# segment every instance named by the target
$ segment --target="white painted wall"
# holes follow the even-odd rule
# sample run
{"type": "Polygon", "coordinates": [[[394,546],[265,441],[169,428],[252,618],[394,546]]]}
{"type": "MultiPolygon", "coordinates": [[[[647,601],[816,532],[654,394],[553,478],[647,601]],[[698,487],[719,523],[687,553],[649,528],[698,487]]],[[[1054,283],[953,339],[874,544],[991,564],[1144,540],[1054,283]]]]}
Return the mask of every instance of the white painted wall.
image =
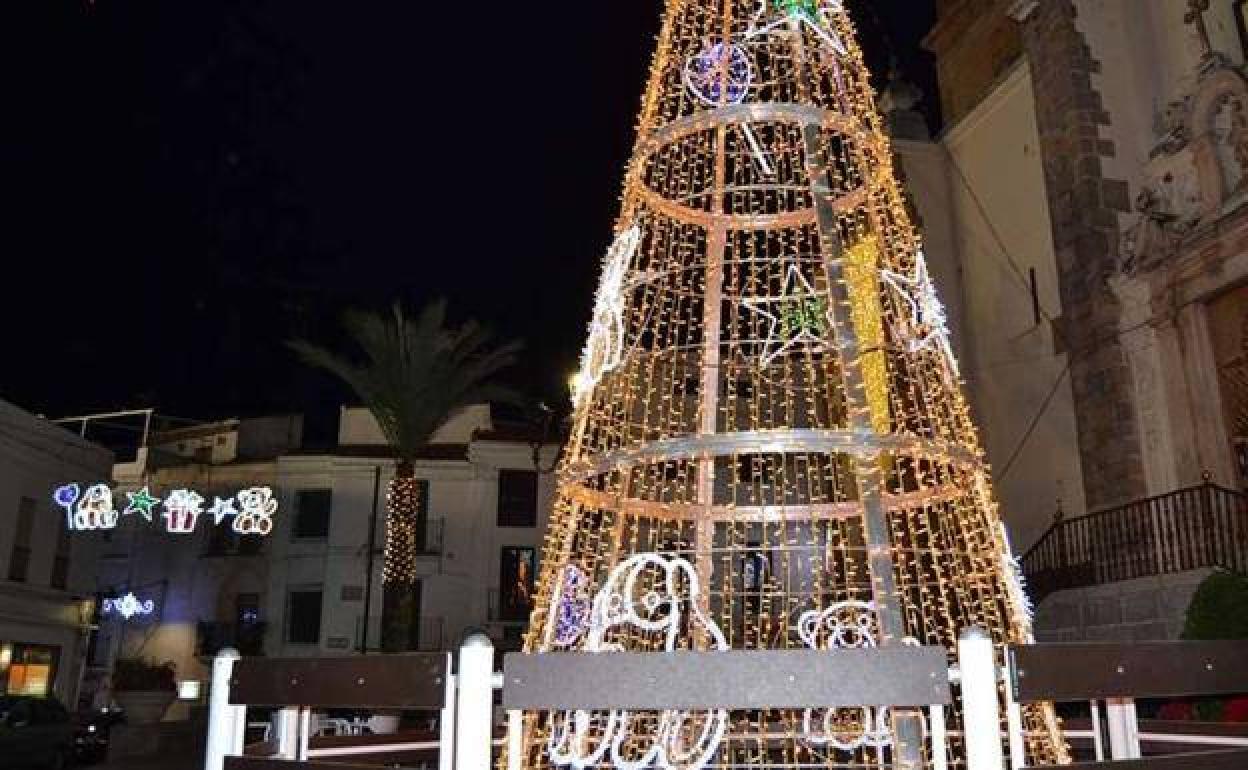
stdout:
{"type": "Polygon", "coordinates": [[[54,692],[72,709],[85,650],[83,629],[75,597],[90,596],[91,553],[88,542],[72,538],[67,591],[50,588],[57,539],[66,519],[63,511],[51,501],[54,488],[70,481],[107,479],[113,460],[111,453],[62,428],[27,413],[7,402],[0,401],[0,641],[57,646],[62,650],[54,692]],[[17,526],[18,509],[23,496],[35,500],[36,506],[27,579],[23,584],[7,581],[17,526]]]}
{"type": "MultiPolygon", "coordinates": [[[[366,587],[368,532],[372,514],[375,469],[381,467],[376,540],[379,551],[384,543],[385,492],[395,467],[370,416],[359,410],[344,410],[341,435],[344,446],[376,445],[376,457],[322,455],[282,457],[278,463],[278,480],[283,504],[293,513],[298,489],[330,488],[333,492],[330,533],[327,541],[302,542],[292,538],[293,515],[281,518],[274,531],[270,564],[267,617],[269,624],[266,649],[273,655],[308,656],[355,652],[364,613],[363,601],[343,601],[343,587],[366,587]],[[286,595],[299,586],[321,586],[323,591],[322,628],[319,644],[306,646],[286,644],[286,595]]],[[[499,585],[500,551],[504,546],[531,546],[540,550],[554,496],[554,474],[539,476],[537,526],[525,528],[497,527],[498,471],[503,468],[528,470],[534,468],[531,445],[522,442],[468,441],[474,430],[490,426],[488,407],[474,407],[459,415],[437,434],[445,443],[466,443],[467,457],[462,460],[428,460],[416,462],[415,477],[429,481],[429,521],[446,520],[442,553],[422,556],[417,565],[422,584],[422,617],[443,619],[443,645],[455,645],[468,629],[489,627],[489,591],[499,585]]],[[[369,647],[380,645],[382,606],[382,557],[375,558],[369,628],[369,647]]],[[[542,450],[542,467],[550,468],[557,448],[549,445],[542,450]]],[[[490,629],[501,637],[501,626],[490,629]]]]}
{"type": "MultiPolygon", "coordinates": [[[[1065,355],[1056,355],[1050,319],[1062,314],[1029,68],[1021,62],[977,108],[948,130],[941,140],[948,153],[950,185],[948,195],[918,203],[921,212],[947,201],[956,233],[949,246],[928,243],[937,277],[957,274],[943,248],[953,248],[961,274],[961,329],[954,332],[964,360],[963,371],[989,460],[997,472],[996,491],[1017,551],[1025,551],[1051,522],[1059,499],[1068,515],[1083,512],[1085,506],[1070,379],[1065,378],[1006,476],[999,473],[1019,445],[1066,365],[1065,355]],[[1044,315],[1039,326],[1034,322],[1028,270],[1036,269],[1038,294],[1044,315]],[[1019,269],[1011,268],[1007,252],[1019,269]]],[[[924,220],[941,221],[942,214],[924,214],[924,220]]],[[[944,297],[954,296],[957,292],[944,288],[944,297]]]]}

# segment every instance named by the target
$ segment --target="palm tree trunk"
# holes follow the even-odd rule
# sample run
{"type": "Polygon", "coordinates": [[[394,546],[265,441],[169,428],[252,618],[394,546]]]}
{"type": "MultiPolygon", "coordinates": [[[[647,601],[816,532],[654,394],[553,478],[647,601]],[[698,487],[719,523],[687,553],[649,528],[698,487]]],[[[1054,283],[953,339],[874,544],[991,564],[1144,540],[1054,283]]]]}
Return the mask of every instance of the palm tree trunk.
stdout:
{"type": "Polygon", "coordinates": [[[383,571],[384,585],[382,647],[387,652],[399,652],[417,649],[419,645],[419,582],[416,575],[415,562],[418,541],[423,539],[423,533],[418,532],[418,512],[420,508],[420,487],[414,476],[414,467],[404,460],[397,465],[395,478],[390,481],[387,498],[386,536],[383,571]]]}

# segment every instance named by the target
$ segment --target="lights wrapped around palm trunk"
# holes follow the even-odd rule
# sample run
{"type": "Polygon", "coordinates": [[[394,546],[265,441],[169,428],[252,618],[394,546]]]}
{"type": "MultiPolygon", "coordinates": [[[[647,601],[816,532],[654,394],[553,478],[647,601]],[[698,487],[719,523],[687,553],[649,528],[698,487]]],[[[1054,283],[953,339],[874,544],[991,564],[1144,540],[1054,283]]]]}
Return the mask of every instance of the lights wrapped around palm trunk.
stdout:
{"type": "Polygon", "coordinates": [[[383,581],[388,584],[411,584],[417,579],[416,562],[418,494],[419,490],[417,480],[409,476],[400,475],[390,481],[387,494],[386,534],[383,570],[383,581]]]}
{"type": "MultiPolygon", "coordinates": [[[[606,261],[575,411],[525,649],[530,653],[835,648],[919,644],[952,648],[969,625],[989,629],[998,647],[1031,639],[1029,610],[992,494],[989,475],[961,385],[945,316],[893,170],[893,159],[848,12],[840,0],[668,0],[615,230],[628,238],[606,261]]],[[[526,714],[521,765],[529,770],[756,768],[889,768],[926,765],[923,717],[913,710],[833,709],[645,713],[617,711],[526,714]]],[[[1051,707],[1024,708],[1029,764],[1059,764],[1067,759],[1063,736],[1051,707]]],[[[966,764],[959,707],[948,713],[950,768],[966,764]]]]}

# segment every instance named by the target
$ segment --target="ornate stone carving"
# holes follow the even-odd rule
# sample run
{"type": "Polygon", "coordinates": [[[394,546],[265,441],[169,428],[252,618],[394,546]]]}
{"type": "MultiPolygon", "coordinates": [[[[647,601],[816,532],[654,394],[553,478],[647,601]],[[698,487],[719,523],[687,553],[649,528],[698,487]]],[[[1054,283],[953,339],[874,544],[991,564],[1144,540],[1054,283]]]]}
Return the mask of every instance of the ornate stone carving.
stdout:
{"type": "Polygon", "coordinates": [[[1200,219],[1201,198],[1199,184],[1190,156],[1186,152],[1159,169],[1163,174],[1158,178],[1149,180],[1136,197],[1135,206],[1138,216],[1136,223],[1124,231],[1120,266],[1123,273],[1130,275],[1141,269],[1146,270],[1153,268],[1175,253],[1184,236],[1193,229],[1200,219]]]}

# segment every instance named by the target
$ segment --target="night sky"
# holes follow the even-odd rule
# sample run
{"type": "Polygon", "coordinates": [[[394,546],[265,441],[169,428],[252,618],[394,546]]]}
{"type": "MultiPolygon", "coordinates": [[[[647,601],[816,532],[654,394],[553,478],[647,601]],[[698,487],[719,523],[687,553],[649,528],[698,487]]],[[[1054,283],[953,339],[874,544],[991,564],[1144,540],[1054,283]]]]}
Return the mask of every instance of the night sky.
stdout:
{"type": "MultiPolygon", "coordinates": [[[[582,344],[601,255],[607,246],[643,83],[659,24],[660,0],[531,3],[327,2],[260,0],[10,0],[0,38],[4,106],[0,123],[0,241],[5,269],[0,397],[49,416],[149,406],[168,414],[204,418],[296,411],[334,413],[346,394],[335,382],[298,364],[281,343],[294,335],[334,342],[341,310],[448,297],[454,319],[476,317],[502,336],[526,339],[525,363],[510,378],[534,398],[562,404],[582,344]]],[[[933,23],[932,0],[850,0],[874,71],[882,75],[892,52],[928,94],[929,121],[937,126],[935,79],[918,41],[933,23]]]]}

